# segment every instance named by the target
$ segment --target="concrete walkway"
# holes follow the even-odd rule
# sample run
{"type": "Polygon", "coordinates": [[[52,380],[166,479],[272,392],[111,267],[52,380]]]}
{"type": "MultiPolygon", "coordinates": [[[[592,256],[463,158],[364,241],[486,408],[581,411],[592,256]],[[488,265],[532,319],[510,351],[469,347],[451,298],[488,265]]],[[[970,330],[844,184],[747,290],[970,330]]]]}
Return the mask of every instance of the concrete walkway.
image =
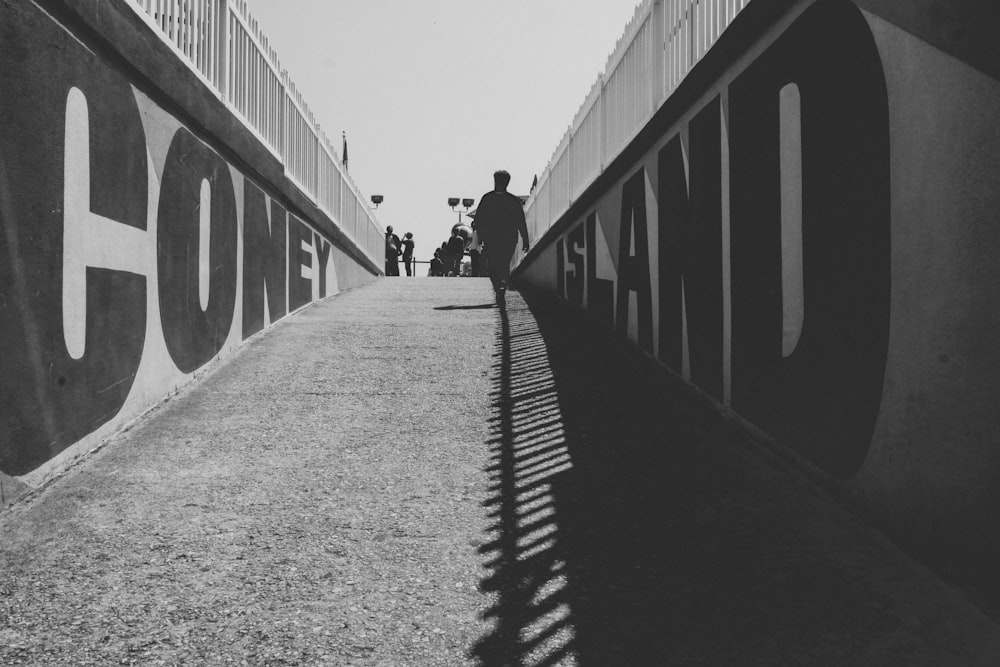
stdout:
{"type": "Polygon", "coordinates": [[[0,664],[525,665],[1000,665],[1000,629],[965,598],[910,561],[806,481],[617,340],[537,298],[510,293],[506,314],[495,309],[485,279],[387,279],[327,300],[289,318],[45,489],[0,515],[0,664]]]}

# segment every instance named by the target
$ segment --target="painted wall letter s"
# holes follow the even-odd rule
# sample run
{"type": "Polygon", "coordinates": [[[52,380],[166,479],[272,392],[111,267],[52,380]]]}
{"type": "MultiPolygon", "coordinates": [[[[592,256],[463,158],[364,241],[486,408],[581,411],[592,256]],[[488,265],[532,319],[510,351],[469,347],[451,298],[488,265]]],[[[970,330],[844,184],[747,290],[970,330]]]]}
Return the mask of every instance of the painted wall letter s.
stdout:
{"type": "Polygon", "coordinates": [[[572,269],[572,275],[566,275],[566,296],[570,303],[576,306],[583,306],[584,300],[585,276],[584,254],[585,248],[585,228],[584,223],[579,223],[566,235],[566,248],[567,260],[572,269]]]}

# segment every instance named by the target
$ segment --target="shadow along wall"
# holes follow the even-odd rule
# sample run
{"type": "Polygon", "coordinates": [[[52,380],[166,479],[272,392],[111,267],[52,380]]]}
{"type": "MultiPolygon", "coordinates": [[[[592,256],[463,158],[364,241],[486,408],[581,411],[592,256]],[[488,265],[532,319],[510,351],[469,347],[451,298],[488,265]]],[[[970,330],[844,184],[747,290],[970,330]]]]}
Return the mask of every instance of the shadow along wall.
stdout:
{"type": "Polygon", "coordinates": [[[714,400],[806,460],[899,541],[932,563],[1000,599],[996,560],[1000,555],[1000,380],[1000,139],[1000,48],[982,31],[983,22],[1000,20],[994,3],[818,0],[810,2],[751,3],[649,124],[523,259],[517,273],[521,282],[553,292],[628,339],[714,400]]]}
{"type": "Polygon", "coordinates": [[[307,304],[373,279],[379,271],[275,169],[274,161],[191,73],[154,64],[166,57],[183,68],[161,42],[119,2],[103,3],[93,14],[118,23],[98,26],[66,4],[0,0],[0,266],[0,405],[0,466],[6,499],[39,484],[260,331],[307,304]],[[110,47],[111,41],[137,45],[134,64],[110,47]],[[188,97],[175,103],[162,91],[186,87],[188,97]],[[225,129],[221,138],[208,134],[199,121],[225,129]],[[140,73],[162,76],[162,87],[140,73]]]}

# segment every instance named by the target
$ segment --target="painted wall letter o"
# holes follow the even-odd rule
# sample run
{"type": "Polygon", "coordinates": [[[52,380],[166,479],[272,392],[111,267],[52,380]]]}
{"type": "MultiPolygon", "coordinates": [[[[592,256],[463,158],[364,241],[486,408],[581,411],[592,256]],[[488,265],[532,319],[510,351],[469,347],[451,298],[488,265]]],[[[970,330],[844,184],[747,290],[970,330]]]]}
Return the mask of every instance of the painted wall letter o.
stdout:
{"type": "Polygon", "coordinates": [[[185,373],[193,372],[213,358],[223,347],[233,322],[237,284],[237,222],[234,190],[229,168],[224,160],[183,127],[174,134],[165,163],[158,208],[157,245],[160,314],[166,346],[177,367],[185,373]],[[206,182],[209,190],[208,208],[209,246],[207,254],[201,246],[203,217],[202,202],[206,182]],[[200,293],[204,279],[209,281],[207,306],[203,308],[200,293]]]}

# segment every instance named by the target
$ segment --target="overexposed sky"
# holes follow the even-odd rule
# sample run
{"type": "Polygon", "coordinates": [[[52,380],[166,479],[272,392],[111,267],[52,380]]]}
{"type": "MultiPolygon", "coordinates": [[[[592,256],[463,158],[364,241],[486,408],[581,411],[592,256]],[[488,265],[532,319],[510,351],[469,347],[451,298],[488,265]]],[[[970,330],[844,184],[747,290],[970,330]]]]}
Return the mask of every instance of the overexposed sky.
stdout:
{"type": "Polygon", "coordinates": [[[415,234],[417,259],[426,260],[445,239],[459,216],[447,207],[448,196],[478,198],[492,188],[492,172],[501,167],[512,173],[511,192],[527,195],[534,174],[540,174],[632,16],[637,0],[249,0],[250,8],[326,134],[340,152],[342,131],[347,131],[350,175],[366,195],[382,194],[386,200],[375,212],[381,225],[392,225],[400,236],[409,230],[415,234]]]}

